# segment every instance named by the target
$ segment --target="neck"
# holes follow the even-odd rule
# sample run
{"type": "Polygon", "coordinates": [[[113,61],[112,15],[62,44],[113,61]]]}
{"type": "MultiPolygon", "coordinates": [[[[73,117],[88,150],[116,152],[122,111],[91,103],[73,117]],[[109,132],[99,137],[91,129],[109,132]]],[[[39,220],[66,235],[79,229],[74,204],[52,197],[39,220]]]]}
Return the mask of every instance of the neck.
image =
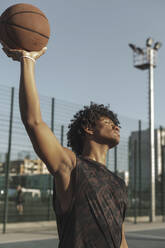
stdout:
{"type": "Polygon", "coordinates": [[[86,158],[91,159],[98,162],[103,164],[106,165],[106,158],[108,149],[109,149],[107,145],[103,145],[101,143],[101,145],[96,143],[90,142],[91,143],[86,143],[84,144],[84,148],[82,154],[83,157],[86,158]]]}

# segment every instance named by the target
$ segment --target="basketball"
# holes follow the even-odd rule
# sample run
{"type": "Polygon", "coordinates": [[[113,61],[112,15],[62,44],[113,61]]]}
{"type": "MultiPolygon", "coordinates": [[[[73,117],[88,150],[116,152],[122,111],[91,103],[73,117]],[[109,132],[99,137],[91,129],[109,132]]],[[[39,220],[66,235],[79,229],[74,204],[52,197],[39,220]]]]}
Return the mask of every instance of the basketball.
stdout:
{"type": "Polygon", "coordinates": [[[40,9],[30,4],[19,3],[21,4],[16,4],[11,6],[5,10],[2,14],[0,18],[0,40],[4,42],[9,48],[14,49],[22,49],[28,51],[38,51],[47,45],[49,39],[50,33],[50,26],[47,18],[43,12],[40,9]]]}

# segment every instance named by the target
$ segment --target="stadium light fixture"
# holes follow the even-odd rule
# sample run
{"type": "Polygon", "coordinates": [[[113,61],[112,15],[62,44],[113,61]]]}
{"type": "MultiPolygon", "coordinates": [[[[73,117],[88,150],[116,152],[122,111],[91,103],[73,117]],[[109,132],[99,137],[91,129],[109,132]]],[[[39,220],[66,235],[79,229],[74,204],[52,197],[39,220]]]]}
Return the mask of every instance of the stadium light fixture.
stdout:
{"type": "Polygon", "coordinates": [[[153,43],[153,40],[150,36],[146,41],[146,45],[147,47],[151,47],[153,43]]]}
{"type": "Polygon", "coordinates": [[[147,69],[149,73],[149,80],[148,85],[149,99],[148,104],[149,102],[149,150],[150,172],[150,198],[151,202],[150,207],[150,222],[154,222],[155,220],[156,206],[155,185],[155,151],[154,130],[154,68],[156,67],[156,63],[155,59],[157,51],[159,50],[162,45],[160,42],[155,42],[155,45],[153,39],[149,37],[146,41],[146,47],[144,48],[139,48],[132,44],[128,44],[133,51],[133,58],[134,66],[138,69],[145,70],[147,69]]]}
{"type": "Polygon", "coordinates": [[[144,55],[144,52],[142,48],[138,47],[136,47],[136,52],[139,54],[144,55]]]}
{"type": "Polygon", "coordinates": [[[158,42],[157,41],[154,45],[154,50],[158,51],[162,45],[162,43],[158,42]]]}
{"type": "Polygon", "coordinates": [[[129,45],[131,49],[135,52],[136,52],[136,46],[135,45],[130,43],[129,45]]]}

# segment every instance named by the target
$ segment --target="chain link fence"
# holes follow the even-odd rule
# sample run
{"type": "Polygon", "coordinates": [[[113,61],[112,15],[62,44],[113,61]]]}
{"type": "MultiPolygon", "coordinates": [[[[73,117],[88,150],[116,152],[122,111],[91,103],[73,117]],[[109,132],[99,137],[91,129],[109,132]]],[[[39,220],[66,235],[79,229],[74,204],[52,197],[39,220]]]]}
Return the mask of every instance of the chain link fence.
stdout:
{"type": "MultiPolygon", "coordinates": [[[[43,162],[39,159],[34,151],[29,138],[21,121],[19,109],[18,94],[17,89],[0,85],[0,179],[0,216],[0,223],[49,220],[56,219],[52,207],[52,198],[53,178],[48,172],[43,162]],[[18,206],[18,194],[22,195],[21,207],[18,206]],[[22,194],[19,189],[22,188],[22,194]]],[[[124,179],[128,189],[128,199],[127,220],[135,222],[140,221],[148,221],[149,217],[151,201],[150,200],[150,175],[149,152],[149,137],[148,124],[139,120],[129,118],[118,115],[121,126],[121,139],[119,145],[108,152],[107,159],[107,167],[116,174],[124,179]]],[[[43,119],[55,134],[59,141],[63,146],[67,147],[67,140],[66,135],[69,123],[73,116],[83,105],[75,104],[49,97],[39,96],[42,114],[43,119]]],[[[156,203],[156,213],[164,222],[165,208],[165,198],[164,194],[165,190],[164,169],[165,159],[165,130],[162,126],[155,129],[155,171],[156,203]]]]}

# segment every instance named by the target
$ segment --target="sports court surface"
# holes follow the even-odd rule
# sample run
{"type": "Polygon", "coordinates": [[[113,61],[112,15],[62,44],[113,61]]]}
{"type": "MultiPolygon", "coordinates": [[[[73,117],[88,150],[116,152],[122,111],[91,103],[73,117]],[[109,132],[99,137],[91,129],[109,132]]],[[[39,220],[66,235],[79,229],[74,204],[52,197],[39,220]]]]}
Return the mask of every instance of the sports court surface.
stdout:
{"type": "MultiPolygon", "coordinates": [[[[43,248],[47,247],[52,248],[58,248],[58,238],[56,226],[55,222],[40,222],[36,223],[8,224],[8,230],[6,234],[0,234],[0,248],[43,248]]],[[[137,248],[141,247],[150,248],[165,248],[165,223],[156,223],[152,224],[148,223],[142,224],[130,224],[126,223],[125,226],[126,233],[126,237],[128,244],[128,248],[137,248]]]]}

